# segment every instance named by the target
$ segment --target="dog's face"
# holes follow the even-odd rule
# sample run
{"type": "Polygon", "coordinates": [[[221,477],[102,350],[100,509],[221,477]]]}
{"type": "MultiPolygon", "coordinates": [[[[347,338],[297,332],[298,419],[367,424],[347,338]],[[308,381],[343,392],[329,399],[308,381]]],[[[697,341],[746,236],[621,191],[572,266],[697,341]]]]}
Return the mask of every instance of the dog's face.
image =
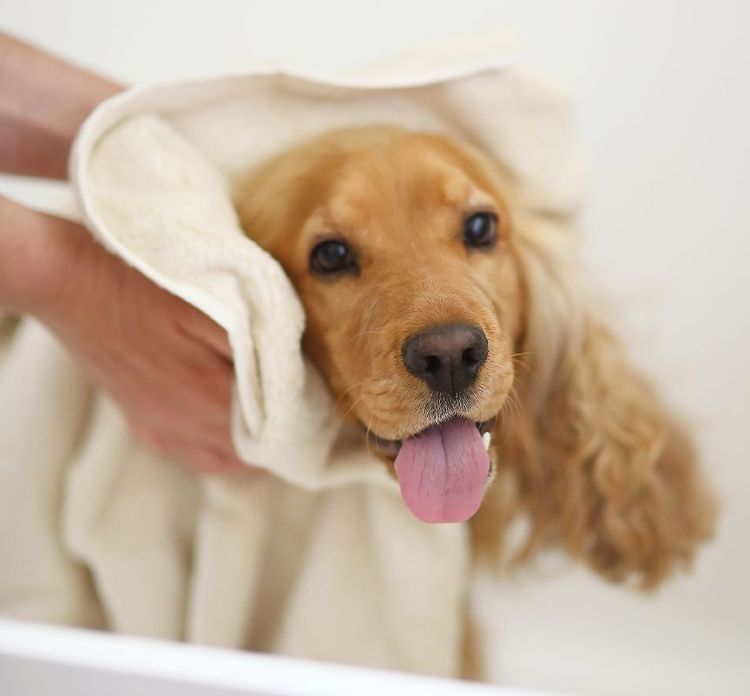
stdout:
{"type": "Polygon", "coordinates": [[[375,450],[394,459],[406,501],[417,515],[432,522],[465,519],[477,509],[491,468],[480,434],[488,430],[507,399],[514,380],[513,355],[521,324],[522,295],[509,213],[487,163],[444,138],[388,128],[372,127],[329,134],[287,153],[260,169],[242,190],[239,206],[245,230],[280,261],[297,289],[307,314],[305,349],[323,373],[342,413],[360,422],[375,450]]]}
{"type": "Polygon", "coordinates": [[[480,507],[491,470],[484,433],[501,411],[495,446],[505,485],[493,487],[471,527],[475,547],[498,550],[503,528],[515,512],[527,512],[530,521],[526,552],[556,542],[610,579],[621,580],[635,575],[651,586],[688,559],[713,525],[714,505],[709,491],[703,486],[690,443],[647,381],[631,366],[618,341],[588,307],[565,221],[530,203],[520,185],[483,156],[441,137],[379,126],[329,133],[287,152],[255,170],[238,190],[237,205],[245,231],[279,260],[296,287],[307,314],[305,348],[325,376],[342,414],[359,423],[371,446],[393,464],[405,502],[420,519],[433,522],[466,520],[480,507]]]}

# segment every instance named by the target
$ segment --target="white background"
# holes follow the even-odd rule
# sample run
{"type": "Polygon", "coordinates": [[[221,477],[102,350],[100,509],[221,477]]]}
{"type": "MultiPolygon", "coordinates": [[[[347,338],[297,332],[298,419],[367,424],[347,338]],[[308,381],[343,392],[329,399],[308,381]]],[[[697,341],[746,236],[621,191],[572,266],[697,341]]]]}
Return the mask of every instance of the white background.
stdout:
{"type": "Polygon", "coordinates": [[[580,571],[524,573],[480,588],[478,611],[491,632],[491,664],[495,678],[506,684],[603,694],[750,694],[750,462],[746,452],[750,419],[750,318],[746,272],[749,254],[750,172],[750,55],[747,33],[750,22],[750,3],[737,1],[567,2],[512,1],[408,2],[197,0],[186,1],[0,0],[0,27],[124,81],[149,81],[237,70],[263,62],[282,63],[310,70],[347,68],[427,40],[512,27],[523,37],[528,62],[568,87],[575,100],[580,128],[591,160],[591,196],[583,227],[585,250],[595,272],[623,312],[616,320],[629,334],[640,363],[660,381],[669,397],[692,419],[710,472],[723,497],[724,509],[717,541],[702,556],[694,574],[645,599],[610,587],[580,571]]]}

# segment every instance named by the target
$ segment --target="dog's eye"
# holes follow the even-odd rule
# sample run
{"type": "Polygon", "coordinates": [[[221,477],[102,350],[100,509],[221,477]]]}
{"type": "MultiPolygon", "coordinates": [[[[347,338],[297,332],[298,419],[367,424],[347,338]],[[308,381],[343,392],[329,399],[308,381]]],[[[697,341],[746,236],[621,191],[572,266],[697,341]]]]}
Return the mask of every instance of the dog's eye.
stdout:
{"type": "Polygon", "coordinates": [[[488,212],[479,212],[471,215],[465,219],[463,230],[463,241],[467,246],[476,247],[487,247],[493,245],[497,238],[497,217],[494,213],[488,212]]]}
{"type": "Polygon", "coordinates": [[[313,272],[320,274],[329,274],[344,271],[356,271],[356,264],[353,252],[347,244],[341,240],[329,240],[317,244],[313,249],[310,256],[310,267],[313,272]]]}

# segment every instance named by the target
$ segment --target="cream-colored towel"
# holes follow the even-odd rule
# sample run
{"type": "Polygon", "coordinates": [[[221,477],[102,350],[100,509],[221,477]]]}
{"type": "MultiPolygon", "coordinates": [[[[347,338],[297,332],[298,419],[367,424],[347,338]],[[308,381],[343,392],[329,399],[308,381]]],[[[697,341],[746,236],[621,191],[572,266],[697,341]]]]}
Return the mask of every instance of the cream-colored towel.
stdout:
{"type": "Polygon", "coordinates": [[[101,105],[81,128],[70,169],[87,225],[103,244],[160,285],[200,308],[228,331],[237,369],[232,438],[243,459],[270,472],[253,480],[199,479],[137,445],[115,405],[88,385],[82,374],[42,326],[31,320],[0,319],[0,612],[8,615],[338,661],[444,674],[456,673],[470,565],[465,525],[426,525],[410,515],[383,465],[367,454],[358,435],[341,426],[319,375],[306,362],[299,347],[304,320],[302,308],[280,266],[241,232],[228,192],[231,178],[286,147],[322,131],[341,126],[384,122],[454,135],[500,158],[522,183],[528,206],[560,215],[574,214],[580,198],[582,166],[562,95],[518,65],[506,42],[468,43],[432,57],[426,52],[348,79],[318,79],[268,71],[191,83],[133,89],[101,105]]]}

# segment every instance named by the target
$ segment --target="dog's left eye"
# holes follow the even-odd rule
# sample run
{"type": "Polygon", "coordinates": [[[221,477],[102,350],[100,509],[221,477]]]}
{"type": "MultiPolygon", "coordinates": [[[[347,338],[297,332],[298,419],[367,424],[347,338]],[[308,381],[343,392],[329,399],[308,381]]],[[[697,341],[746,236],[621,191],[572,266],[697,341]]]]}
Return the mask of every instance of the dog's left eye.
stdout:
{"type": "Polygon", "coordinates": [[[479,212],[471,215],[465,219],[463,229],[463,240],[466,245],[472,247],[488,247],[494,244],[497,238],[497,217],[494,213],[488,212],[479,212]]]}

